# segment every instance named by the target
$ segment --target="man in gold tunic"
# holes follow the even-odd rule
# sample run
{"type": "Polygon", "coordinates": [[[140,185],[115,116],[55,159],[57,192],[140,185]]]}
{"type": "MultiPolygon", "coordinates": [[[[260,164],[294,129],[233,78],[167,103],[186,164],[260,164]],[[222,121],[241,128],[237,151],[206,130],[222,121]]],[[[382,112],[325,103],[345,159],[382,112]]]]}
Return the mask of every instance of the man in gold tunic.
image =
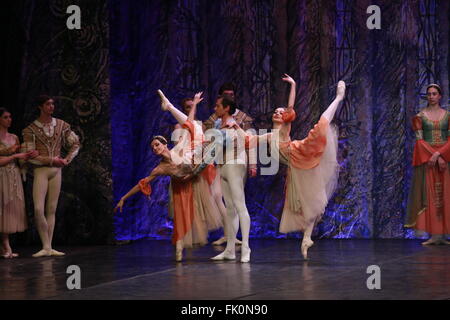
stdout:
{"type": "Polygon", "coordinates": [[[65,253],[57,251],[52,248],[52,241],[55,224],[55,215],[61,187],[61,169],[69,164],[79,152],[80,146],[78,136],[71,130],[70,125],[62,120],[52,117],[55,108],[53,99],[48,96],[39,96],[37,100],[37,105],[40,110],[40,116],[22,131],[26,149],[35,149],[39,152],[39,156],[29,161],[33,166],[33,173],[34,177],[33,188],[33,192],[34,212],[36,224],[43,248],[38,252],[33,255],[33,257],[53,256],[61,256],[65,253]],[[66,157],[61,158],[61,147],[68,151],[66,157]]]}

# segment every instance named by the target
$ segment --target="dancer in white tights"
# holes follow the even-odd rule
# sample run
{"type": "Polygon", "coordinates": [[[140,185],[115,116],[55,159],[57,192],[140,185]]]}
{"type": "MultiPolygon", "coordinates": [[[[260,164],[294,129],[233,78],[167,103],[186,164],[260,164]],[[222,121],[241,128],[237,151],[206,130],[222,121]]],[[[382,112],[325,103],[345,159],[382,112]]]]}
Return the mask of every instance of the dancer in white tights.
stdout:
{"type": "MultiPolygon", "coordinates": [[[[213,242],[212,245],[221,245],[226,242],[227,220],[227,212],[225,206],[223,202],[223,195],[222,191],[220,175],[220,171],[218,167],[212,165],[208,167],[209,175],[210,179],[208,181],[209,186],[211,195],[216,203],[222,217],[223,227],[225,236],[213,242]]],[[[167,103],[165,109],[171,112],[174,117],[179,121],[175,126],[175,129],[183,129],[183,125],[187,120],[187,116],[190,112],[194,106],[194,98],[186,98],[181,101],[181,105],[184,115],[180,114],[178,109],[176,109],[171,103],[167,103]]],[[[241,245],[241,241],[236,237],[235,242],[236,245],[241,245]]],[[[192,121],[200,125],[202,125],[194,117],[192,121]]],[[[172,217],[173,215],[173,205],[170,209],[172,217]]],[[[168,100],[164,96],[163,100],[168,100]]],[[[172,195],[171,187],[170,185],[170,191],[172,195]]]]}
{"type": "Polygon", "coordinates": [[[227,245],[224,251],[220,254],[212,258],[212,260],[235,260],[235,241],[237,232],[240,226],[242,237],[241,257],[240,261],[245,263],[250,261],[250,255],[251,251],[249,245],[250,217],[245,202],[244,184],[247,170],[247,156],[244,148],[236,144],[238,142],[236,130],[232,127],[236,123],[231,115],[235,112],[236,104],[225,97],[219,97],[216,102],[215,111],[216,115],[220,118],[216,123],[216,129],[220,130],[225,137],[224,142],[223,163],[219,164],[221,180],[221,184],[227,211],[227,221],[226,225],[227,245]]]}
{"type": "Polygon", "coordinates": [[[40,117],[22,131],[25,144],[34,148],[39,152],[39,156],[28,161],[33,165],[33,173],[34,177],[33,186],[33,195],[34,211],[36,224],[42,244],[42,250],[34,254],[33,257],[56,256],[66,255],[52,248],[52,242],[55,225],[56,211],[61,188],[62,168],[67,167],[77,155],[80,148],[80,144],[78,136],[71,130],[70,125],[62,120],[52,117],[54,110],[54,102],[52,98],[48,96],[40,96],[37,100],[37,105],[40,110],[40,117]],[[67,149],[67,155],[61,159],[61,149],[67,149]]]}
{"type": "Polygon", "coordinates": [[[290,137],[291,123],[295,118],[294,106],[296,85],[294,80],[286,74],[282,80],[289,83],[291,87],[287,108],[277,108],[273,115],[273,129],[279,129],[279,137],[275,137],[273,133],[257,136],[247,136],[242,129],[237,128],[240,136],[250,138],[250,147],[265,141],[276,144],[281,162],[289,166],[286,181],[286,188],[285,203],[280,224],[280,232],[285,233],[299,231],[304,232],[301,248],[302,255],[306,260],[308,250],[313,244],[311,237],[314,226],[321,218],[327,204],[336,187],[338,177],[337,146],[337,130],[335,126],[330,125],[339,104],[345,97],[345,83],[339,80],[335,99],[321,116],[319,121],[309,133],[305,139],[291,141],[290,137]]]}

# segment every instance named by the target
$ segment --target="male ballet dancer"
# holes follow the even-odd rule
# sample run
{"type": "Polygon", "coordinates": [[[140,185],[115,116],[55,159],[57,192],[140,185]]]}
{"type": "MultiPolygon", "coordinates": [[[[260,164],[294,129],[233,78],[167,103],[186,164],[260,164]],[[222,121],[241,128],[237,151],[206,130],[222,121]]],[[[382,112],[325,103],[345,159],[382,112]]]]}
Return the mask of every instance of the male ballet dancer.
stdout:
{"type": "MultiPolygon", "coordinates": [[[[253,119],[247,114],[240,109],[243,107],[237,104],[236,93],[236,87],[232,82],[227,82],[222,84],[219,90],[219,96],[225,97],[232,101],[236,102],[236,106],[235,111],[231,114],[232,118],[236,121],[237,125],[245,131],[249,129],[253,129],[253,119]]],[[[256,160],[257,162],[256,152],[252,150],[248,152],[247,156],[248,162],[248,173],[250,177],[255,177],[257,173],[257,169],[256,160]]],[[[214,112],[207,120],[203,122],[203,127],[204,131],[210,129],[215,128],[215,123],[220,117],[214,112]]],[[[226,233],[225,235],[211,244],[216,245],[221,245],[225,243],[227,238],[226,233]]],[[[222,193],[219,188],[220,193],[214,196],[222,198],[222,193]]],[[[236,244],[240,245],[242,243],[236,238],[236,244]]],[[[247,176],[247,174],[244,179],[244,186],[247,176]]],[[[224,230],[226,227],[226,221],[224,224],[224,230]]],[[[221,170],[218,168],[218,172],[221,170]]]]}
{"type": "Polygon", "coordinates": [[[76,134],[71,130],[70,125],[62,120],[51,117],[54,111],[54,102],[52,98],[48,96],[40,96],[37,100],[37,105],[40,110],[40,116],[32,123],[22,131],[24,141],[26,146],[32,144],[39,153],[38,157],[28,161],[34,165],[33,199],[34,205],[34,212],[36,224],[42,244],[43,249],[33,255],[33,257],[54,256],[62,256],[64,253],[52,249],[52,242],[55,223],[55,216],[61,185],[61,169],[69,164],[79,152],[80,146],[79,140],[76,134]],[[67,154],[65,158],[60,157],[61,147],[68,150],[67,154]]]}
{"type": "Polygon", "coordinates": [[[232,116],[236,110],[236,103],[225,96],[221,96],[216,100],[215,113],[219,119],[215,122],[215,128],[221,131],[225,137],[224,142],[223,163],[219,164],[220,170],[221,184],[227,212],[226,234],[227,238],[227,245],[224,251],[220,254],[212,258],[212,260],[235,260],[235,241],[237,232],[240,224],[242,237],[241,262],[250,262],[250,252],[249,243],[250,217],[245,202],[244,186],[247,169],[247,155],[244,147],[239,145],[239,141],[236,129],[233,128],[235,121],[232,116]]]}

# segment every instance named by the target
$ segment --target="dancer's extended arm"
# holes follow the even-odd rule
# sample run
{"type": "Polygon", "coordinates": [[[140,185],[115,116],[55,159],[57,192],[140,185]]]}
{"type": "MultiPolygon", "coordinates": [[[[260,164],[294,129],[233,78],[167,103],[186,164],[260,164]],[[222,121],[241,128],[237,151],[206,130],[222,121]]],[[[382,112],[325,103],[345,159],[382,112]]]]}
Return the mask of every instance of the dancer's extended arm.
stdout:
{"type": "Polygon", "coordinates": [[[158,176],[163,174],[162,170],[158,165],[156,168],[152,170],[151,174],[147,177],[141,180],[122,197],[119,202],[116,206],[113,212],[117,212],[119,209],[121,213],[125,202],[128,198],[141,191],[143,191],[142,188],[145,183],[149,187],[146,191],[146,196],[150,196],[151,192],[150,183],[152,181],[158,176]]]}
{"type": "Polygon", "coordinates": [[[245,142],[245,147],[248,148],[254,148],[259,143],[266,142],[270,142],[271,137],[273,133],[267,133],[260,135],[253,135],[244,131],[237,123],[233,123],[233,128],[235,128],[238,135],[239,139],[243,139],[245,142]]]}

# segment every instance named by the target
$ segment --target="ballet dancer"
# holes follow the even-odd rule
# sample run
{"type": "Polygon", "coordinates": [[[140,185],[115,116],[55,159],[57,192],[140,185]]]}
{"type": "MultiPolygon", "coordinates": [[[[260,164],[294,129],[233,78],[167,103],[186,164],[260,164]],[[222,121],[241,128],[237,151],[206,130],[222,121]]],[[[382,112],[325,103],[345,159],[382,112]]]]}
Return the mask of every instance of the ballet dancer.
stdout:
{"type": "Polygon", "coordinates": [[[176,146],[169,151],[167,140],[161,136],[154,136],[150,143],[153,153],[161,157],[161,162],[153,169],[148,177],[141,180],[120,199],[114,211],[122,210],[126,200],[135,194],[141,192],[150,197],[152,191],[150,183],[158,176],[166,175],[171,177],[174,225],[172,238],[172,242],[175,246],[175,261],[183,261],[183,248],[190,248],[196,245],[203,245],[207,243],[208,230],[214,230],[222,227],[220,213],[214,200],[210,193],[207,181],[208,177],[203,174],[209,174],[207,170],[200,171],[206,167],[202,164],[193,164],[193,160],[196,150],[188,150],[192,143],[202,132],[201,126],[193,122],[197,104],[203,100],[198,92],[193,99],[194,103],[188,117],[173,106],[160,90],[158,92],[161,98],[161,106],[164,111],[169,111],[186,130],[183,131],[176,146]]]}
{"type": "Polygon", "coordinates": [[[35,158],[27,161],[34,166],[33,171],[34,178],[33,185],[33,194],[34,212],[36,224],[42,244],[43,249],[33,255],[33,257],[54,256],[62,256],[66,254],[52,248],[52,242],[55,225],[55,218],[57,205],[61,187],[62,169],[70,164],[73,159],[77,156],[80,148],[80,144],[78,136],[72,131],[69,124],[62,120],[52,117],[55,108],[53,99],[47,95],[38,96],[37,105],[40,111],[40,116],[26,128],[22,132],[24,140],[26,146],[31,146],[38,151],[39,155],[35,158]],[[65,158],[60,157],[62,148],[67,149],[67,154],[65,158]]]}
{"type": "Polygon", "coordinates": [[[295,119],[296,115],[294,108],[296,87],[295,81],[286,73],[282,80],[290,84],[290,92],[287,108],[277,108],[272,117],[273,127],[279,134],[278,138],[273,132],[257,136],[251,136],[247,134],[236,125],[235,126],[239,133],[240,137],[248,139],[248,145],[252,148],[258,143],[275,143],[278,150],[280,161],[288,166],[286,182],[286,188],[285,202],[279,228],[280,232],[285,233],[300,231],[304,232],[301,249],[304,259],[308,259],[308,250],[313,244],[311,236],[314,227],[321,218],[325,210],[327,203],[334,191],[337,184],[339,166],[337,160],[337,129],[330,124],[340,103],[345,97],[345,84],[342,80],[338,82],[336,98],[321,116],[319,121],[309,133],[305,139],[292,141],[290,137],[291,123],[295,119]]]}
{"type": "Polygon", "coordinates": [[[223,146],[223,163],[218,163],[221,178],[221,182],[227,213],[227,230],[225,233],[227,237],[227,244],[224,251],[211,259],[216,261],[223,260],[235,260],[235,241],[237,232],[240,226],[242,237],[241,262],[245,263],[250,261],[251,250],[249,246],[250,217],[245,202],[245,198],[244,187],[247,169],[247,155],[244,147],[240,148],[236,131],[233,127],[236,123],[232,116],[235,112],[236,106],[235,102],[224,96],[220,96],[216,101],[215,112],[218,118],[215,124],[215,128],[220,131],[225,136],[223,146]]]}

